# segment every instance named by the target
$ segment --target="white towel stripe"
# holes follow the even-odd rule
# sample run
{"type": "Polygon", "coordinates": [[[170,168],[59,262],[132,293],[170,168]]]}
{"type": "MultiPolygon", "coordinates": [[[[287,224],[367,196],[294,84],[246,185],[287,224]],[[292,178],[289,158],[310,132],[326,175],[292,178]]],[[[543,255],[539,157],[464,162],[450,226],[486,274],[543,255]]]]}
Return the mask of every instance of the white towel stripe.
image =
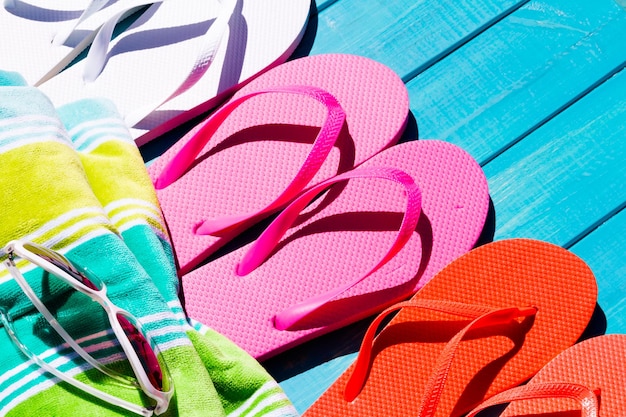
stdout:
{"type": "MultiPolygon", "coordinates": [[[[45,137],[31,137],[27,138],[17,141],[11,141],[6,143],[0,147],[0,154],[5,153],[23,146],[28,145],[39,143],[43,143],[54,142],[63,144],[68,145],[66,138],[59,136],[47,136],[45,137]]],[[[3,140],[0,136],[0,142],[3,140]]]]}
{"type": "Polygon", "coordinates": [[[58,118],[52,116],[48,116],[39,114],[33,114],[31,115],[24,115],[7,118],[0,120],[0,129],[4,130],[5,129],[10,130],[14,129],[14,125],[29,125],[34,123],[51,124],[56,125],[60,129],[62,128],[61,123],[58,118]]]}
{"type": "Polygon", "coordinates": [[[89,134],[85,134],[78,138],[74,138],[73,142],[75,149],[79,150],[80,152],[89,153],[104,143],[110,142],[113,140],[120,140],[124,142],[131,142],[128,140],[123,139],[128,136],[128,131],[123,127],[118,128],[108,126],[110,127],[102,127],[89,132],[89,134]]]}
{"type": "MultiPolygon", "coordinates": [[[[35,364],[32,360],[28,360],[18,366],[12,370],[3,374],[0,384],[5,382],[34,365],[34,369],[11,384],[3,388],[0,394],[0,402],[18,390],[46,373],[46,371],[35,364]]],[[[56,383],[60,382],[57,378],[50,375],[45,381],[32,387],[22,394],[10,401],[7,406],[0,411],[9,410],[15,405],[42,391],[51,387],[56,383]]],[[[58,353],[68,345],[64,344],[63,345],[53,348],[47,350],[38,357],[46,359],[56,354],[60,356],[50,362],[50,365],[58,369],[61,366],[69,363],[79,355],[74,352],[62,355],[58,353]]],[[[183,335],[173,340],[163,343],[159,343],[159,350],[163,352],[172,348],[182,346],[191,346],[190,340],[183,335]]],[[[116,341],[109,340],[84,347],[87,352],[91,352],[120,345],[116,341]]],[[[64,371],[66,375],[73,377],[92,368],[87,362],[64,371]]],[[[117,353],[98,359],[100,363],[107,364],[125,359],[121,353],[117,353]]],[[[96,338],[92,335],[80,340],[86,340],[96,338]]],[[[180,333],[180,327],[176,326],[176,330],[180,333]]],[[[104,332],[100,332],[99,335],[102,336],[104,332]]]]}
{"type": "Polygon", "coordinates": [[[147,201],[142,199],[132,198],[124,198],[112,202],[108,204],[104,207],[104,210],[107,215],[116,210],[127,206],[130,208],[138,207],[142,207],[146,210],[150,210],[157,213],[161,213],[159,207],[147,201]]]}
{"type": "MultiPolygon", "coordinates": [[[[134,208],[126,210],[115,215],[110,218],[111,222],[115,225],[122,224],[124,223],[124,219],[138,215],[138,214],[143,216],[143,218],[150,218],[159,223],[161,222],[161,217],[157,214],[152,211],[147,209],[134,208]]],[[[135,222],[137,219],[131,219],[131,222],[135,222]]],[[[125,221],[129,223],[129,220],[125,221]]],[[[145,220],[142,222],[145,224],[145,220]]]]}
{"type": "MultiPolygon", "coordinates": [[[[232,417],[246,415],[254,415],[263,408],[269,405],[286,399],[285,394],[281,391],[268,397],[257,404],[251,410],[247,410],[256,400],[267,392],[279,388],[278,384],[273,381],[268,381],[263,385],[249,398],[231,414],[232,417]]],[[[281,408],[280,415],[284,415],[285,410],[281,408]]],[[[280,414],[272,414],[276,416],[280,414]]]]}
{"type": "Polygon", "coordinates": [[[58,119],[49,116],[39,115],[27,115],[0,120],[0,153],[6,152],[12,149],[23,146],[27,144],[52,141],[66,144],[71,146],[69,139],[65,133],[58,119]]]}
{"type": "Polygon", "coordinates": [[[85,135],[85,133],[81,133],[81,131],[87,131],[86,134],[93,129],[96,129],[100,126],[110,126],[112,125],[122,127],[126,127],[121,120],[113,117],[108,118],[102,118],[88,121],[84,121],[75,126],[71,129],[68,132],[71,137],[80,137],[85,135]]]}
{"type": "MultiPolygon", "coordinates": [[[[64,225],[73,221],[77,218],[89,215],[88,219],[97,219],[97,223],[102,224],[108,223],[108,220],[103,210],[97,206],[92,206],[90,207],[85,207],[71,210],[49,221],[36,230],[21,238],[25,240],[30,240],[34,241],[38,240],[37,237],[43,236],[53,229],[64,225]]],[[[57,240],[49,240],[57,242],[66,238],[66,233],[59,233],[61,237],[57,240]]]]}

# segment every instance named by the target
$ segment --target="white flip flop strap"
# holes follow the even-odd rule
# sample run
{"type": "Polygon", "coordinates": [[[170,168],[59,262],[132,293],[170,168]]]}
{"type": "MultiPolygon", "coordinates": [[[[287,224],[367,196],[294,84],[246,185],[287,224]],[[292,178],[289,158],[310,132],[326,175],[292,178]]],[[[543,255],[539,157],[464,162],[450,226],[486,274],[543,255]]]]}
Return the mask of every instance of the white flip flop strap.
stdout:
{"type": "MultiPolygon", "coordinates": [[[[78,19],[72,21],[68,27],[58,32],[53,39],[52,44],[58,46],[66,42],[67,40],[81,23],[100,10],[107,4],[109,0],[91,0],[78,19]]],[[[16,6],[16,0],[4,0],[3,5],[6,10],[14,9],[16,6]]]]}
{"type": "MultiPolygon", "coordinates": [[[[68,26],[64,29],[59,31],[52,40],[52,44],[56,46],[64,44],[82,22],[102,9],[107,4],[109,0],[91,0],[78,19],[72,20],[68,26]]],[[[4,0],[3,4],[4,8],[8,10],[16,8],[16,0],[4,0]]]]}
{"type": "Polygon", "coordinates": [[[108,51],[115,27],[120,20],[128,15],[133,11],[143,6],[162,2],[166,0],[131,0],[126,4],[124,8],[107,20],[100,28],[95,36],[88,53],[84,61],[83,74],[83,81],[87,83],[94,82],[103,70],[105,66],[108,51]]]}
{"type": "MultiPolygon", "coordinates": [[[[91,0],[81,15],[78,19],[72,22],[72,24],[65,29],[58,32],[55,36],[53,40],[53,45],[57,46],[61,45],[67,41],[67,40],[81,23],[94,14],[102,9],[108,2],[108,0],[91,0]]],[[[7,1],[15,1],[13,0],[4,0],[7,1]]]]}
{"type": "Polygon", "coordinates": [[[228,24],[238,2],[238,0],[223,0],[221,9],[217,17],[212,24],[203,37],[202,46],[194,64],[187,76],[175,90],[157,102],[151,104],[140,108],[132,113],[124,116],[125,121],[129,127],[134,126],[144,118],[165,103],[173,99],[188,90],[197,83],[210,67],[215,57],[226,32],[228,28],[228,24]]]}
{"type": "MultiPolygon", "coordinates": [[[[213,61],[228,27],[228,23],[239,0],[224,0],[220,12],[214,22],[203,36],[200,50],[191,70],[186,77],[176,88],[173,92],[169,92],[160,100],[142,107],[130,114],[125,115],[125,120],[128,126],[133,126],[157,108],[191,88],[206,72],[213,61]]],[[[162,2],[168,0],[135,0],[128,3],[127,7],[109,19],[100,29],[96,35],[84,63],[83,78],[84,82],[94,82],[105,67],[107,55],[115,26],[123,16],[127,15],[129,11],[145,5],[162,2]]]]}

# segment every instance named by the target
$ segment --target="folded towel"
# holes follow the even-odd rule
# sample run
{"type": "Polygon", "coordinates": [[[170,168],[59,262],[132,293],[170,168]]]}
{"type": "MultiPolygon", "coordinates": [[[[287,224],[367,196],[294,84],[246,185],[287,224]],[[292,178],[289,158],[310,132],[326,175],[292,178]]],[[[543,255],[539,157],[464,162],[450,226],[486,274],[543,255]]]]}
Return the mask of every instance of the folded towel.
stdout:
{"type": "MultiPolygon", "coordinates": [[[[57,112],[46,97],[34,88],[24,86],[18,75],[0,72],[0,122],[0,219],[0,246],[14,239],[30,240],[62,253],[75,264],[87,268],[106,283],[110,299],[136,316],[156,344],[172,377],[175,394],[166,416],[295,415],[295,411],[278,386],[254,360],[222,336],[206,328],[192,328],[186,320],[177,297],[178,284],[171,251],[152,188],[137,150],[116,121],[115,111],[108,103],[95,100],[68,105],[57,112]]],[[[24,356],[5,331],[0,331],[3,359],[0,363],[0,414],[11,416],[35,415],[39,416],[66,415],[97,416],[128,415],[128,411],[100,400],[54,377],[24,356]]],[[[119,383],[95,369],[72,352],[50,328],[5,269],[0,271],[0,308],[16,330],[20,339],[30,350],[68,375],[133,403],[149,405],[150,401],[140,390],[119,383]]],[[[19,262],[20,270],[37,295],[55,310],[60,323],[95,358],[118,370],[127,370],[128,366],[108,328],[108,323],[100,306],[27,262],[19,262]]]]}

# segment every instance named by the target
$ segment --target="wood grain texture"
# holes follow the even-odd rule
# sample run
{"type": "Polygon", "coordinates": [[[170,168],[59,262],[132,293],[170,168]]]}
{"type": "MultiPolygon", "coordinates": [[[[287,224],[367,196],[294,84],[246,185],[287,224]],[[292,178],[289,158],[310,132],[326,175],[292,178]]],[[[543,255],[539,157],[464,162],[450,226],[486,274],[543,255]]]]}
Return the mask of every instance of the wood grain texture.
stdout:
{"type": "Polygon", "coordinates": [[[451,2],[444,2],[437,0],[414,0],[374,1],[342,0],[333,3],[319,12],[317,33],[310,54],[330,53],[335,52],[356,54],[374,59],[387,65],[397,72],[404,80],[408,80],[417,72],[431,65],[439,59],[457,48],[462,44],[494,24],[526,2],[528,0],[466,0],[451,2]]]}
{"type": "Polygon", "coordinates": [[[624,43],[617,40],[626,38],[626,12],[612,0],[587,1],[565,1],[545,3],[534,2],[526,4],[477,37],[407,83],[410,92],[411,108],[416,117],[421,137],[447,140],[465,148],[482,164],[496,157],[502,152],[529,134],[624,67],[626,56],[624,43]]]}
{"type": "Polygon", "coordinates": [[[626,146],[620,146],[626,137],[626,69],[617,74],[492,161],[484,166],[496,212],[496,239],[524,236],[548,241],[566,247],[621,209],[626,199],[626,146]]]}
{"type": "Polygon", "coordinates": [[[585,260],[595,274],[599,290],[598,303],[603,312],[606,323],[606,333],[626,333],[626,237],[626,210],[623,209],[603,223],[570,248],[571,251],[585,260]]]}

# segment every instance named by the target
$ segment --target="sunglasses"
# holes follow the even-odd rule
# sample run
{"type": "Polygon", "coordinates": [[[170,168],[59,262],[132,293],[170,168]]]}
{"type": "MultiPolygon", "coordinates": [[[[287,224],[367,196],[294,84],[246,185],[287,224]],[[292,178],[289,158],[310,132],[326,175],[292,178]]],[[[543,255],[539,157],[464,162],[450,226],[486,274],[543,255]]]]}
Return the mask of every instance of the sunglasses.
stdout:
{"type": "Polygon", "coordinates": [[[174,391],[172,381],[166,366],[161,360],[157,346],[150,341],[137,319],[127,311],[118,307],[107,297],[105,283],[85,268],[79,269],[64,256],[43,246],[31,242],[11,241],[1,252],[7,255],[4,265],[29,299],[50,325],[76,353],[96,369],[120,382],[142,390],[155,404],[148,407],[138,405],[112,395],[76,379],[57,369],[34,354],[20,341],[10,318],[4,311],[0,311],[0,317],[12,340],[27,357],[51,374],[83,391],[109,403],[142,416],[159,415],[166,411],[174,391]],[[72,336],[60,325],[58,320],[35,293],[15,264],[18,257],[38,266],[74,289],[86,295],[99,304],[105,311],[113,331],[133,371],[135,378],[130,378],[104,365],[84,350],[72,336]]]}

